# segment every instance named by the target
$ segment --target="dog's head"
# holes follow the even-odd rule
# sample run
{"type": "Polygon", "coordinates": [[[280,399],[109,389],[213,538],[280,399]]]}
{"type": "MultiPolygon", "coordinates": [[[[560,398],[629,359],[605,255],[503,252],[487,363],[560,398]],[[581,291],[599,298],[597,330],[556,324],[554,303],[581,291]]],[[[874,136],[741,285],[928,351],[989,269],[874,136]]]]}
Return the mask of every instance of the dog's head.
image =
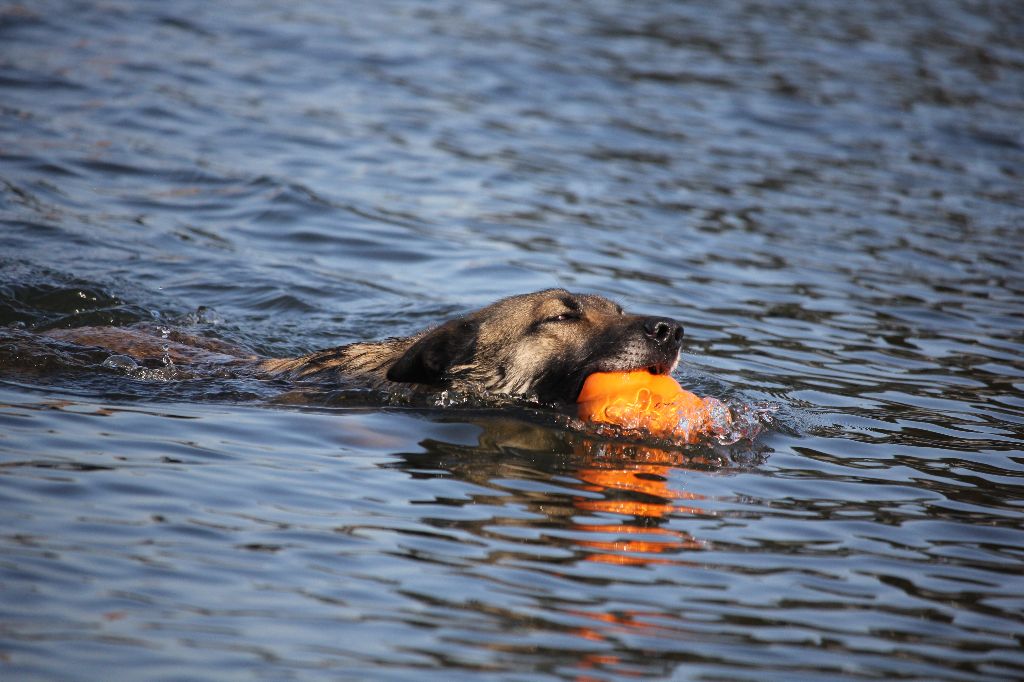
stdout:
{"type": "Polygon", "coordinates": [[[681,325],[672,319],[626,314],[619,305],[600,296],[575,294],[558,288],[510,297],[421,334],[387,371],[388,380],[535,399],[543,403],[574,403],[587,376],[594,372],[645,370],[658,374],[668,374],[677,363],[683,332],[681,325]]]}

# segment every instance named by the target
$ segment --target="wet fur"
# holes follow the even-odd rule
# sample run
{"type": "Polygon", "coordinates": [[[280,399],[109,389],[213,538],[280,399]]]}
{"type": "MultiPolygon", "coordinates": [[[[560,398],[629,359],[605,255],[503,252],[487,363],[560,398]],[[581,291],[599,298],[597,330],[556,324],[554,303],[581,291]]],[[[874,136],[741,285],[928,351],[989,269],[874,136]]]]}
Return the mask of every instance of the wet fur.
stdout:
{"type": "Polygon", "coordinates": [[[585,378],[594,371],[620,371],[649,368],[660,373],[670,372],[677,362],[682,330],[674,321],[627,314],[618,305],[602,297],[553,289],[502,299],[493,304],[410,337],[389,339],[381,342],[351,344],[292,359],[263,361],[260,367],[273,374],[285,373],[300,379],[335,376],[381,389],[394,382],[429,389],[447,388],[484,395],[528,398],[544,403],[573,402],[585,378]],[[666,338],[656,339],[649,330],[657,324],[665,325],[666,338]]]}
{"type": "Polygon", "coordinates": [[[160,338],[140,330],[85,328],[52,331],[47,334],[66,341],[98,346],[142,360],[169,355],[178,363],[210,362],[241,365],[265,375],[386,389],[399,384],[426,391],[449,389],[486,396],[523,398],[549,404],[573,402],[586,376],[595,371],[620,371],[644,369],[666,374],[676,365],[683,329],[673,320],[626,314],[618,305],[600,296],[551,289],[502,299],[488,306],[409,337],[396,337],[377,342],[355,343],[315,352],[296,358],[261,360],[234,353],[226,346],[193,337],[160,338]]]}

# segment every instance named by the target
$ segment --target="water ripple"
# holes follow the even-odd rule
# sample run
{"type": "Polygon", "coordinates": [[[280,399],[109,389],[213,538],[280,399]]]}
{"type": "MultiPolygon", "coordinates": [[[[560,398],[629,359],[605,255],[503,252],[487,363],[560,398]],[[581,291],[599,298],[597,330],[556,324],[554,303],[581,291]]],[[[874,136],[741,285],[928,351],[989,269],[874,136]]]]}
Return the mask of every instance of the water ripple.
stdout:
{"type": "Polygon", "coordinates": [[[263,677],[620,679],[1019,679],[1024,673],[1021,630],[1024,407],[1022,231],[1024,72],[1020,3],[619,3],[249,3],[242,12],[191,0],[170,5],[45,0],[0,8],[0,579],[0,666],[10,677],[106,677],[114,660],[125,677],[263,677]],[[629,308],[682,319],[688,336],[677,378],[688,388],[742,406],[776,404],[772,425],[751,441],[679,447],[604,437],[532,410],[374,403],[364,392],[317,393],[234,374],[143,363],[39,335],[39,331],[89,325],[151,327],[248,355],[288,356],[356,340],[408,334],[504,295],[556,285],[606,294],[629,308]]]}

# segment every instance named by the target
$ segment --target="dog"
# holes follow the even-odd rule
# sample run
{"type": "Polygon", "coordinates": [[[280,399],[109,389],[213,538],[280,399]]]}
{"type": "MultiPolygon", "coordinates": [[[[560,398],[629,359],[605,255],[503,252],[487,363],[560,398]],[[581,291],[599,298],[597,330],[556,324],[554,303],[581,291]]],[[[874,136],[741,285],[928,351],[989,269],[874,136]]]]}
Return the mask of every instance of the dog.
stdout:
{"type": "Polygon", "coordinates": [[[269,373],[303,379],[337,376],[378,389],[396,383],[431,390],[448,389],[483,396],[522,398],[545,404],[575,402],[586,377],[595,372],[645,370],[658,374],[669,374],[677,365],[684,330],[678,322],[667,318],[626,314],[620,306],[601,296],[551,289],[509,297],[410,337],[394,338],[379,342],[350,344],[292,359],[262,361],[261,368],[269,373]]]}
{"type": "Polygon", "coordinates": [[[260,359],[233,353],[230,347],[215,341],[177,334],[160,336],[114,328],[85,328],[53,330],[46,334],[59,340],[100,347],[142,361],[164,358],[175,362],[244,365],[264,376],[332,383],[383,390],[404,386],[418,392],[434,392],[448,389],[486,398],[521,399],[547,405],[574,403],[587,377],[594,372],[646,370],[656,374],[669,374],[677,365],[684,331],[677,321],[663,317],[627,314],[619,305],[599,295],[572,293],[563,289],[550,289],[501,299],[492,304],[413,335],[374,342],[358,342],[287,359],[260,359]]]}

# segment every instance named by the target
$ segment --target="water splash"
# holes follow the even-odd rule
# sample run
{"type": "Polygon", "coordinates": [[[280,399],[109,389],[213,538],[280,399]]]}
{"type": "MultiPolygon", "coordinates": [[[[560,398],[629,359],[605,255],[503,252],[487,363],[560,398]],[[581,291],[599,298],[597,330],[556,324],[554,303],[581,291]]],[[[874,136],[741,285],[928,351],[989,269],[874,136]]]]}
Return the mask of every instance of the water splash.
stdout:
{"type": "Polygon", "coordinates": [[[190,378],[191,374],[183,371],[172,361],[169,355],[169,347],[165,346],[165,356],[161,359],[162,365],[155,367],[143,365],[130,356],[121,354],[110,355],[100,363],[100,367],[122,374],[132,379],[144,381],[155,381],[166,382],[190,378]]]}
{"type": "MultiPolygon", "coordinates": [[[[173,366],[173,361],[170,356],[170,348],[169,343],[164,343],[162,347],[163,353],[163,357],[162,359],[164,366],[173,366]]],[[[160,330],[161,338],[168,342],[171,331],[170,328],[166,327],[161,327],[160,330]]]]}
{"type": "Polygon", "coordinates": [[[180,316],[175,322],[183,326],[209,326],[213,327],[222,325],[226,322],[225,318],[214,309],[208,306],[200,305],[195,310],[180,316]]]}
{"type": "Polygon", "coordinates": [[[714,435],[714,439],[719,443],[725,445],[731,445],[744,440],[752,441],[763,431],[775,425],[776,421],[775,415],[781,409],[781,405],[777,403],[762,401],[747,403],[731,400],[726,408],[729,413],[730,420],[728,428],[714,435]]]}
{"type": "Polygon", "coordinates": [[[605,437],[657,442],[674,445],[702,443],[707,444],[731,445],[744,441],[751,442],[764,431],[776,423],[775,416],[782,406],[772,402],[757,402],[747,403],[737,400],[721,401],[714,398],[704,398],[704,408],[697,410],[679,408],[672,427],[667,429],[650,430],[649,420],[641,409],[616,414],[613,423],[592,423],[580,422],[584,428],[605,437]]]}
{"type": "Polygon", "coordinates": [[[132,357],[125,355],[111,355],[101,363],[101,367],[129,374],[133,371],[139,368],[138,364],[132,357]]]}

